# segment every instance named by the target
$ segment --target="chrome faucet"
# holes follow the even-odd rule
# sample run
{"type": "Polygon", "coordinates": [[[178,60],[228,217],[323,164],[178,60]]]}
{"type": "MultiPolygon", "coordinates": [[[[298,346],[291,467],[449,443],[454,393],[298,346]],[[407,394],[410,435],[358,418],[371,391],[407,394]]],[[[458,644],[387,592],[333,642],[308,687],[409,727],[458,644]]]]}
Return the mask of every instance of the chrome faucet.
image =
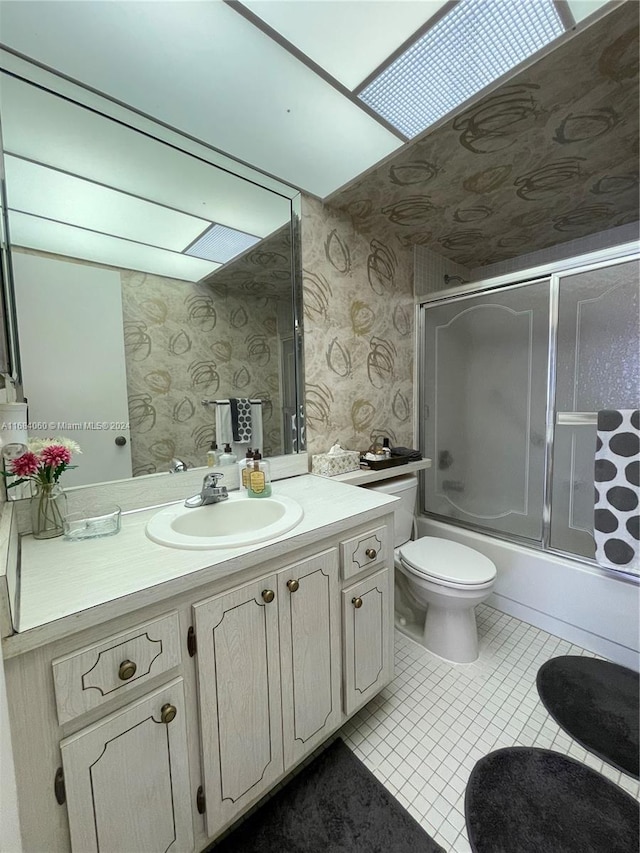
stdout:
{"type": "Polygon", "coordinates": [[[169,464],[169,472],[172,473],[187,471],[189,467],[188,463],[186,463],[182,460],[178,458],[173,458],[169,464]]]}
{"type": "Polygon", "coordinates": [[[184,503],[186,507],[194,508],[227,500],[229,496],[227,490],[227,486],[218,486],[218,482],[224,475],[217,472],[205,474],[203,482],[201,493],[186,499],[184,503]]]}

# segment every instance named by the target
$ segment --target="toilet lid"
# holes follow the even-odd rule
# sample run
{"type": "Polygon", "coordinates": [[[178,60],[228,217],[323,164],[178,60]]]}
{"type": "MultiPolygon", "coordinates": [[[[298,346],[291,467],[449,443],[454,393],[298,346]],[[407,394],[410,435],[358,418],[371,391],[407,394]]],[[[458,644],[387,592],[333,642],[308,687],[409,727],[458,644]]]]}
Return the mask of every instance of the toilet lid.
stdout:
{"type": "Polygon", "coordinates": [[[490,559],[472,548],[449,540],[428,536],[403,544],[400,549],[400,557],[405,564],[416,572],[428,577],[450,583],[476,585],[490,582],[496,577],[496,567],[490,559]]]}

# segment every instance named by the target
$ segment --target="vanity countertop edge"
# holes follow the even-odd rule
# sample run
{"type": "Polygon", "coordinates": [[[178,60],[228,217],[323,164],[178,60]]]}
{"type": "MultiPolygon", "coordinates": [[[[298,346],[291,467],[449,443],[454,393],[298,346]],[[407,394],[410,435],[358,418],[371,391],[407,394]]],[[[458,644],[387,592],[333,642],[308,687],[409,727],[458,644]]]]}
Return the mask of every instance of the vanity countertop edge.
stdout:
{"type": "Polygon", "coordinates": [[[243,570],[254,566],[257,558],[261,564],[313,544],[330,535],[335,535],[388,514],[397,499],[312,474],[307,474],[278,482],[273,494],[287,495],[302,504],[306,516],[292,532],[265,543],[242,548],[194,551],[169,548],[147,539],[144,529],[147,521],[158,509],[140,510],[123,515],[122,530],[116,536],[74,543],[63,539],[39,541],[30,536],[23,537],[21,552],[21,587],[18,631],[3,639],[3,657],[13,657],[91,627],[164,600],[169,604],[172,597],[236,574],[241,584],[243,570]]]}

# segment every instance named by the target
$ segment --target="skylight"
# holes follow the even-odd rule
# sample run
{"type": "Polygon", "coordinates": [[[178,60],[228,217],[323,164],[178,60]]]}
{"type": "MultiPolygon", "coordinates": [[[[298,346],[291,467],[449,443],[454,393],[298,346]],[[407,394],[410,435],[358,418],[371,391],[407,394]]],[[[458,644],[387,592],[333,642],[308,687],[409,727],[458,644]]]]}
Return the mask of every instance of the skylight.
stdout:
{"type": "Polygon", "coordinates": [[[552,0],[463,0],[449,12],[359,93],[359,98],[409,138],[414,137],[460,104],[561,35],[565,30],[552,0]]]}
{"type": "Polygon", "coordinates": [[[223,226],[218,224],[213,224],[196,240],[184,250],[184,254],[224,264],[260,241],[260,237],[223,226]]]}

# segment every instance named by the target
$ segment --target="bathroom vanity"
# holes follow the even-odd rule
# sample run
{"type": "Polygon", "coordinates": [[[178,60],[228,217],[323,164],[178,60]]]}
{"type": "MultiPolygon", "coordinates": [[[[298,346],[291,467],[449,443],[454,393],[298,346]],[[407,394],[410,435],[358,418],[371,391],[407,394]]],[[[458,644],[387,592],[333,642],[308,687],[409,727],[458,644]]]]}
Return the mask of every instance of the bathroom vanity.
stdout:
{"type": "Polygon", "coordinates": [[[73,542],[21,537],[19,631],[2,639],[24,853],[159,851],[201,851],[312,752],[391,679],[393,606],[392,498],[312,475],[276,481],[273,491],[299,503],[305,515],[293,530],[276,539],[248,547],[190,551],[160,546],[145,536],[145,525],[158,508],[123,514],[121,533],[110,538],[73,542]]]}

